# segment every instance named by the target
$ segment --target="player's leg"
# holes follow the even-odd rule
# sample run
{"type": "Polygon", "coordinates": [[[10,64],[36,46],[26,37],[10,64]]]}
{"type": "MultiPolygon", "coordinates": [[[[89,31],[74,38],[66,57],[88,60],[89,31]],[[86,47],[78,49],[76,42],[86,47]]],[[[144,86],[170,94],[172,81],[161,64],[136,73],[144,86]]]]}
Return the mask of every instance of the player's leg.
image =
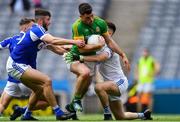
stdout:
{"type": "Polygon", "coordinates": [[[141,101],[143,93],[144,85],[139,83],[137,86],[137,95],[138,99],[137,106],[137,112],[141,112],[142,110],[142,105],[141,101]]]}
{"type": "Polygon", "coordinates": [[[0,99],[0,117],[5,109],[6,109],[13,97],[9,95],[4,91],[3,92],[0,99]]]}
{"type": "MultiPolygon", "coordinates": [[[[148,120],[152,119],[151,116],[151,111],[149,110],[147,110],[143,113],[138,113],[128,112],[124,112],[124,109],[122,101],[121,102],[120,98],[121,95],[122,96],[124,95],[128,85],[127,80],[118,80],[120,81],[116,82],[116,89],[114,85],[114,89],[112,86],[111,92],[109,92],[110,97],[109,95],[110,100],[109,98],[110,104],[109,102],[111,110],[112,111],[114,115],[117,120],[128,119],[128,120],[131,119],[139,119],[137,118],[144,119],[148,119],[148,120]],[[119,92],[120,93],[120,96],[119,95],[118,96],[114,94],[119,92]]],[[[113,81],[112,83],[114,83],[113,81]]]]}
{"type": "MultiPolygon", "coordinates": [[[[111,120],[112,118],[110,109],[109,105],[109,101],[108,94],[112,94],[115,92],[113,91],[118,91],[117,87],[116,84],[115,85],[113,81],[106,81],[108,82],[98,83],[95,85],[95,91],[99,98],[103,107],[104,111],[104,120],[111,120]]],[[[120,95],[119,92],[118,92],[114,94],[118,95],[116,96],[120,95]]]]}
{"type": "Polygon", "coordinates": [[[37,101],[38,101],[38,97],[42,95],[40,94],[43,94],[45,98],[48,103],[53,109],[56,115],[56,118],[61,120],[62,119],[68,119],[72,117],[72,114],[66,114],[62,111],[58,105],[53,92],[52,86],[52,82],[50,78],[46,75],[37,70],[30,68],[29,68],[22,74],[21,79],[22,83],[26,85],[27,87],[31,88],[34,92],[29,99],[29,105],[28,105],[26,110],[24,114],[25,119],[27,115],[28,118],[29,112],[28,114],[29,110],[32,110],[34,105],[36,105],[37,101]]]}
{"type": "MultiPolygon", "coordinates": [[[[13,108],[13,113],[10,117],[10,120],[17,120],[15,119],[19,117],[23,114],[24,114],[27,108],[27,106],[21,107],[17,105],[16,104],[13,108]]],[[[32,109],[33,110],[38,110],[42,109],[42,110],[46,109],[49,105],[47,101],[46,102],[44,96],[39,96],[39,100],[37,101],[35,105],[32,109]]],[[[32,90],[31,96],[33,96],[33,94],[35,94],[32,90]]],[[[18,85],[21,86],[23,85],[18,85]]],[[[29,90],[28,88],[27,90],[29,90]]]]}
{"type": "Polygon", "coordinates": [[[86,93],[91,82],[89,78],[90,78],[90,71],[88,67],[83,63],[81,63],[77,61],[78,62],[75,62],[71,64],[71,69],[70,67],[71,72],[72,72],[77,75],[75,90],[74,97],[70,105],[71,107],[71,109],[73,109],[72,107],[78,111],[82,111],[81,99],[82,99],[85,93],[86,93]]]}
{"type": "Polygon", "coordinates": [[[14,82],[7,81],[6,85],[3,92],[1,96],[0,105],[0,113],[1,113],[6,109],[13,97],[20,97],[19,93],[20,95],[20,90],[18,86],[18,83],[14,83],[14,82]]]}
{"type": "Polygon", "coordinates": [[[113,114],[117,121],[118,120],[125,120],[123,119],[128,120],[136,119],[140,118],[140,119],[144,118],[144,114],[142,113],[138,113],[128,112],[124,112],[124,108],[122,102],[120,100],[116,100],[114,101],[110,101],[110,107],[113,114]]]}

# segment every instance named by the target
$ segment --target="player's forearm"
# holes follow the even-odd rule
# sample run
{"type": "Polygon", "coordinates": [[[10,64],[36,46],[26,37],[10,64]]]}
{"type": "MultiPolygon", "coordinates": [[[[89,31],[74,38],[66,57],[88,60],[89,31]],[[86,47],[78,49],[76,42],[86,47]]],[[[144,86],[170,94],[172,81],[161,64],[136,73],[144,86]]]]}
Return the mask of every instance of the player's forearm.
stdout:
{"type": "Polygon", "coordinates": [[[66,50],[59,46],[50,45],[46,48],[57,54],[61,55],[66,52],[68,52],[66,50]]]}
{"type": "Polygon", "coordinates": [[[62,38],[54,37],[56,38],[53,38],[52,44],[57,45],[62,45],[75,44],[75,40],[66,39],[62,38]]]}
{"type": "Polygon", "coordinates": [[[71,44],[75,44],[75,41],[74,40],[66,39],[58,37],[55,37],[49,34],[45,34],[42,39],[44,41],[48,44],[56,45],[60,45],[71,44]]]}
{"type": "Polygon", "coordinates": [[[87,45],[81,48],[79,48],[79,51],[82,53],[95,51],[99,50],[104,46],[102,44],[98,44],[94,45],[95,44],[85,44],[87,45]]]}
{"type": "Polygon", "coordinates": [[[97,56],[84,56],[83,59],[84,61],[91,62],[99,62],[100,61],[97,56]]]}
{"type": "Polygon", "coordinates": [[[104,53],[101,53],[103,54],[89,56],[83,56],[83,60],[89,62],[100,62],[104,61],[108,59],[108,54],[104,53]]]}
{"type": "Polygon", "coordinates": [[[125,53],[119,48],[118,44],[114,41],[110,41],[108,45],[113,51],[119,54],[121,58],[122,58],[126,57],[125,53]]]}

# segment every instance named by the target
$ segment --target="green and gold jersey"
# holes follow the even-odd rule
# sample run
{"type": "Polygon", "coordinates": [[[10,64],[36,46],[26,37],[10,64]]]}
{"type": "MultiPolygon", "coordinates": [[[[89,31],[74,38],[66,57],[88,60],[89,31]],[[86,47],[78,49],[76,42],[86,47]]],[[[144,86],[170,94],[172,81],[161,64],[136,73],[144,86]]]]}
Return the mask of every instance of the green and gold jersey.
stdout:
{"type": "MultiPolygon", "coordinates": [[[[76,40],[80,39],[86,41],[87,41],[88,37],[94,34],[103,35],[107,34],[108,33],[107,28],[108,28],[106,22],[102,19],[96,16],[95,15],[92,25],[88,25],[83,23],[80,18],[74,22],[74,23],[72,27],[73,39],[76,40]]],[[[71,50],[72,51],[75,53],[79,53],[78,48],[78,47],[74,45],[71,50]]],[[[91,55],[95,54],[95,52],[92,52],[84,54],[85,55],[91,55]]]]}

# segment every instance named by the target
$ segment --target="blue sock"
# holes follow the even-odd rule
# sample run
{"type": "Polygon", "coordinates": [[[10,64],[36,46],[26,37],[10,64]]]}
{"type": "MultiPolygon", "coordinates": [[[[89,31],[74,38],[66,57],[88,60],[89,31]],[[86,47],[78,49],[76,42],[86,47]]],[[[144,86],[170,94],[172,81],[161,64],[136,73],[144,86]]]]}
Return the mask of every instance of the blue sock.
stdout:
{"type": "Polygon", "coordinates": [[[64,113],[60,108],[58,105],[54,107],[53,108],[54,112],[56,116],[62,116],[64,113]]]}
{"type": "Polygon", "coordinates": [[[16,108],[18,110],[23,114],[24,114],[27,107],[28,106],[21,108],[23,107],[16,106],[15,110],[16,108]]]}
{"type": "Polygon", "coordinates": [[[107,107],[104,107],[104,114],[111,114],[109,106],[105,106],[107,107]]]}
{"type": "Polygon", "coordinates": [[[25,111],[27,107],[28,106],[26,106],[22,108],[21,111],[23,113],[25,113],[25,111]]]}
{"type": "Polygon", "coordinates": [[[25,118],[30,118],[32,114],[31,110],[30,112],[28,108],[29,107],[27,107],[23,115],[25,118]]]}

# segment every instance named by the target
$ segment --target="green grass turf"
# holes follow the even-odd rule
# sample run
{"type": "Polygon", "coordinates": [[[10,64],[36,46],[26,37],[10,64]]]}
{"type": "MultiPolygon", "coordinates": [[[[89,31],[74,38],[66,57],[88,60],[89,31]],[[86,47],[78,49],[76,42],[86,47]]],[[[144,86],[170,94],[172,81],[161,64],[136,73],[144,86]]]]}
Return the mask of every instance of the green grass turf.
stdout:
{"type": "MultiPolygon", "coordinates": [[[[148,122],[180,122],[180,115],[153,115],[153,120],[149,121],[145,121],[148,122]]],[[[102,121],[103,117],[103,115],[99,114],[80,114],[78,115],[80,120],[80,121],[85,122],[91,121],[95,122],[102,121]]],[[[41,122],[45,122],[43,121],[48,122],[55,121],[55,116],[36,116],[36,118],[38,118],[41,122]]],[[[0,117],[0,122],[7,122],[9,121],[9,117],[8,116],[6,117],[0,117]]],[[[123,121],[125,120],[119,122],[128,122],[130,121],[135,122],[139,122],[143,120],[131,120],[127,121],[129,120],[123,121]]],[[[73,120],[67,120],[69,121],[73,122],[71,121],[73,120]]],[[[77,121],[73,121],[74,122],[79,122],[77,121]]],[[[109,121],[107,122],[111,122],[113,121],[109,121]]],[[[18,119],[17,121],[19,121],[18,119]]]]}

